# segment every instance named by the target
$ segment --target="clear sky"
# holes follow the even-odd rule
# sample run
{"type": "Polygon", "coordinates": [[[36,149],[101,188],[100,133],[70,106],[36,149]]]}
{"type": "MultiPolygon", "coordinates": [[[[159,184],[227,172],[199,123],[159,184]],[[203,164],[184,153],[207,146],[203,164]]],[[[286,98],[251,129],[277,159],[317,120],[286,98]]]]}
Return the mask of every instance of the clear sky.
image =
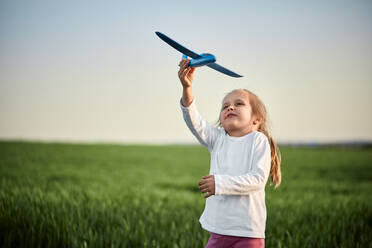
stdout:
{"type": "Polygon", "coordinates": [[[195,100],[202,115],[213,124],[217,120],[221,102],[225,94],[235,88],[246,88],[256,93],[264,102],[269,113],[274,138],[280,142],[372,140],[372,1],[160,1],[23,1],[1,0],[0,5],[0,139],[20,139],[65,141],[143,143],[196,142],[183,121],[179,105],[182,89],[177,76],[180,54],[157,37],[154,32],[159,30],[198,53],[207,52],[215,54],[218,63],[245,76],[239,79],[228,77],[206,67],[197,68],[194,83],[195,100]]]}

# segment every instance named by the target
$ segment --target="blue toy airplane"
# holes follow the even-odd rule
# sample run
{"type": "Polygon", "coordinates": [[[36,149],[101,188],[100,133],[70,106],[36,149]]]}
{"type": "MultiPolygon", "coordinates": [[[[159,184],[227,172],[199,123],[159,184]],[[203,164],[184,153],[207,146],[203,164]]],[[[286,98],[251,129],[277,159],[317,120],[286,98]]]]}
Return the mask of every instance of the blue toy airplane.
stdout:
{"type": "Polygon", "coordinates": [[[233,77],[242,77],[242,76],[234,72],[215,63],[216,59],[214,55],[205,53],[201,54],[200,55],[186,48],[173,40],[167,36],[159,32],[155,32],[158,37],[171,46],[183,54],[183,59],[187,59],[187,55],[188,56],[192,58],[189,63],[190,68],[191,67],[198,67],[206,65],[207,66],[220,72],[230,76],[233,77]]]}

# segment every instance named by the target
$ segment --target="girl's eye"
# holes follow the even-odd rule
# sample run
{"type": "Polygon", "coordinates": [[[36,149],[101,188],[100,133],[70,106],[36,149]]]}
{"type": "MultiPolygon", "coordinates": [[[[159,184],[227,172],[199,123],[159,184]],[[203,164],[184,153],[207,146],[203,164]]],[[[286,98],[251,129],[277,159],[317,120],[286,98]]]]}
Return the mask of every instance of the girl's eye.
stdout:
{"type": "Polygon", "coordinates": [[[223,106],[223,109],[226,109],[227,107],[228,106],[223,106]]]}
{"type": "Polygon", "coordinates": [[[245,105],[241,102],[238,102],[237,105],[245,105]]]}

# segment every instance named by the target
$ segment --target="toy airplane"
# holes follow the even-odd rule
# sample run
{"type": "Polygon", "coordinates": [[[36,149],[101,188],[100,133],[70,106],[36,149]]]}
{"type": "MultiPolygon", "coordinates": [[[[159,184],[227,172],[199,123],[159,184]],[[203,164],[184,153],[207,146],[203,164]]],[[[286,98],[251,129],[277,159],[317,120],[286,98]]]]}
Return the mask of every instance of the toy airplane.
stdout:
{"type": "Polygon", "coordinates": [[[207,66],[213,69],[232,77],[242,77],[242,76],[234,72],[215,63],[216,59],[214,55],[205,53],[201,54],[200,55],[186,48],[178,43],[167,36],[159,32],[155,32],[158,37],[171,46],[183,54],[183,59],[187,59],[187,55],[188,56],[192,58],[189,63],[190,68],[191,67],[198,67],[206,65],[207,66]]]}

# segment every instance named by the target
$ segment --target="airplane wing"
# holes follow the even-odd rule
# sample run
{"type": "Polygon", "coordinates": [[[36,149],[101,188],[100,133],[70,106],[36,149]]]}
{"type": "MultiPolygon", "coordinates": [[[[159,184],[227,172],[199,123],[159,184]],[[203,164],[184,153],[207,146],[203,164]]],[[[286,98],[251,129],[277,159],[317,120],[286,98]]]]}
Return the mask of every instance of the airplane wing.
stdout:
{"type": "Polygon", "coordinates": [[[216,63],[212,63],[205,65],[220,72],[230,76],[238,78],[239,77],[243,77],[243,76],[236,73],[226,68],[221,66],[216,63]]]}
{"type": "Polygon", "coordinates": [[[154,32],[156,33],[158,37],[171,46],[183,54],[184,54],[194,59],[197,58],[201,57],[200,55],[186,48],[178,43],[167,36],[159,32],[154,32]]]}

